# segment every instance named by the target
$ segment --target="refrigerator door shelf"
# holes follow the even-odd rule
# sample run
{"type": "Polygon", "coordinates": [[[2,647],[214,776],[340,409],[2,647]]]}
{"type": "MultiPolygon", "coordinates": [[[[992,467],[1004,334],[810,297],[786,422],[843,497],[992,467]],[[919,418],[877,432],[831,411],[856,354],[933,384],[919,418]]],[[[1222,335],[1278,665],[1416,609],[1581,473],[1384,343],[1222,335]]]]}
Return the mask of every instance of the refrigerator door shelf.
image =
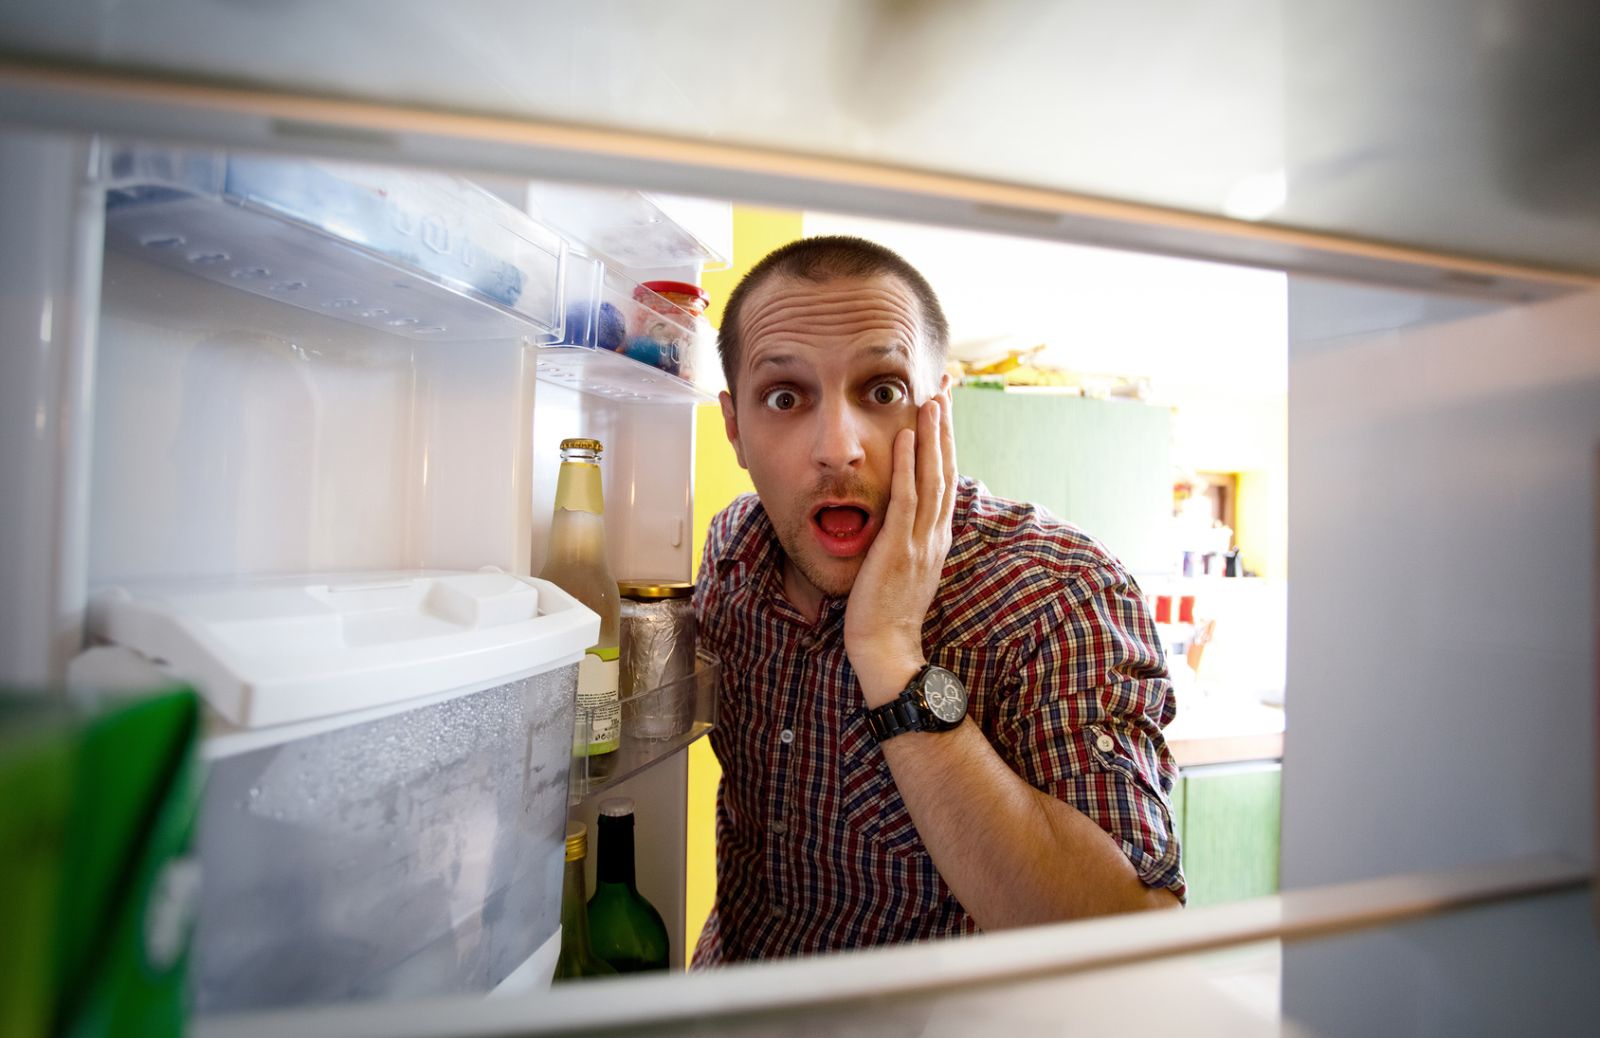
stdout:
{"type": "Polygon", "coordinates": [[[705,320],[627,277],[604,261],[576,252],[569,255],[564,333],[558,342],[547,344],[539,356],[538,375],[542,380],[612,400],[644,402],[713,402],[720,387],[721,371],[715,348],[715,332],[705,320]],[[584,356],[578,350],[591,350],[594,356],[584,356]]]}
{"type": "Polygon", "coordinates": [[[330,317],[414,340],[455,342],[506,338],[548,342],[561,338],[566,245],[560,235],[469,182],[448,176],[330,162],[139,146],[111,148],[104,163],[107,245],[150,261],[330,317]]]}
{"type": "Polygon", "coordinates": [[[536,369],[539,380],[573,389],[594,396],[622,403],[714,403],[717,398],[715,392],[619,353],[579,346],[551,346],[540,349],[536,369]]]}
{"type": "Polygon", "coordinates": [[[528,210],[575,242],[580,242],[612,263],[632,270],[690,268],[701,271],[727,269],[732,252],[732,209],[728,203],[585,184],[532,181],[527,188],[528,210]]]}
{"type": "Polygon", "coordinates": [[[570,798],[573,803],[599,794],[666,759],[712,731],[717,725],[723,664],[719,657],[703,649],[697,650],[694,670],[675,681],[634,693],[621,701],[622,734],[618,750],[601,757],[587,757],[583,752],[593,720],[593,711],[577,707],[570,798]]]}
{"type": "Polygon", "coordinates": [[[516,577],[491,568],[475,573],[420,571],[121,586],[103,589],[92,596],[88,627],[95,638],[134,650],[173,677],[193,684],[217,713],[234,728],[255,730],[275,726],[336,726],[415,705],[417,701],[445,699],[580,659],[583,649],[598,639],[599,617],[553,585],[534,578],[516,577]]]}

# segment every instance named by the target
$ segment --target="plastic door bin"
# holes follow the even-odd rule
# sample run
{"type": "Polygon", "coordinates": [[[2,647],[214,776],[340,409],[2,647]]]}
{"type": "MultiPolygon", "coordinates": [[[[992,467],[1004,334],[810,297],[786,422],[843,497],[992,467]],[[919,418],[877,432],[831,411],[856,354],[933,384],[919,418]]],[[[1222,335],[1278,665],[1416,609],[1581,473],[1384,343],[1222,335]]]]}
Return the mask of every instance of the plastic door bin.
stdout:
{"type": "Polygon", "coordinates": [[[546,582],[493,573],[399,574],[254,582],[236,587],[159,587],[106,591],[91,606],[91,625],[100,637],[193,682],[210,704],[208,734],[201,746],[210,769],[200,814],[201,894],[192,965],[196,1009],[203,1014],[492,989],[557,932],[578,659],[598,634],[598,617],[546,582]]]}
{"type": "Polygon", "coordinates": [[[491,989],[557,929],[577,665],[568,665],[460,698],[213,761],[201,814],[200,849],[204,872],[196,948],[196,998],[199,1012],[491,989]]]}

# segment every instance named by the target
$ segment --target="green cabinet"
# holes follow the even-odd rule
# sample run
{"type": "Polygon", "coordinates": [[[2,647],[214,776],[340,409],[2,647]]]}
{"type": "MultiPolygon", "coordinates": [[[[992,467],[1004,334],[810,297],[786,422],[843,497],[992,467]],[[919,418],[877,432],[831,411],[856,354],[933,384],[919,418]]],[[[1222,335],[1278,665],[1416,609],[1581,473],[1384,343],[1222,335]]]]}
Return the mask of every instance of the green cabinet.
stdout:
{"type": "Polygon", "coordinates": [[[1277,761],[1185,767],[1173,794],[1173,810],[1192,907],[1273,894],[1278,891],[1281,790],[1281,766],[1277,761]]]}
{"type": "Polygon", "coordinates": [[[979,480],[1000,497],[1039,504],[1100,540],[1134,573],[1167,572],[1172,562],[1168,536],[1172,509],[1171,412],[1167,408],[1120,400],[1097,400],[1059,394],[1016,392],[960,387],[954,391],[952,410],[959,472],[979,480]]]}

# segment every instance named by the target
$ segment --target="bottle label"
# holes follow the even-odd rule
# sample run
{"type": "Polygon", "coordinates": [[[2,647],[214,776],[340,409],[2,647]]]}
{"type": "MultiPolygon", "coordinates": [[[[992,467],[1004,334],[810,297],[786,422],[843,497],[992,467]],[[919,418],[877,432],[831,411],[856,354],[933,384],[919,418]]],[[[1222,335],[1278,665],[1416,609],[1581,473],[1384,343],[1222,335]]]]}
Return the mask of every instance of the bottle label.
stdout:
{"type": "Polygon", "coordinates": [[[559,470],[556,497],[556,508],[589,512],[599,516],[603,514],[602,486],[598,466],[591,463],[563,461],[559,470]]]}
{"type": "Polygon", "coordinates": [[[593,647],[588,650],[579,666],[577,700],[580,715],[587,712],[591,720],[588,743],[585,752],[590,756],[618,749],[620,734],[620,706],[618,694],[619,672],[619,650],[615,647],[593,647]]]}

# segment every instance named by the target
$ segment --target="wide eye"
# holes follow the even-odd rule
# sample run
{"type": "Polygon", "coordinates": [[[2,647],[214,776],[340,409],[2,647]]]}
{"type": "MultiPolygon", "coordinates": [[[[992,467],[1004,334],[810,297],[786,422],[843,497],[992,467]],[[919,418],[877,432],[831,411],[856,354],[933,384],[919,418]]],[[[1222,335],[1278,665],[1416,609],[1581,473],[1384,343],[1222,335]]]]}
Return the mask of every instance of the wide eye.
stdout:
{"type": "Polygon", "coordinates": [[[897,403],[906,397],[905,390],[899,384],[891,382],[884,382],[876,385],[870,390],[870,397],[876,403],[882,405],[889,405],[897,403]]]}
{"type": "Polygon", "coordinates": [[[784,388],[777,388],[768,391],[763,398],[763,403],[772,410],[785,411],[792,409],[799,403],[799,397],[792,389],[784,388]]]}

